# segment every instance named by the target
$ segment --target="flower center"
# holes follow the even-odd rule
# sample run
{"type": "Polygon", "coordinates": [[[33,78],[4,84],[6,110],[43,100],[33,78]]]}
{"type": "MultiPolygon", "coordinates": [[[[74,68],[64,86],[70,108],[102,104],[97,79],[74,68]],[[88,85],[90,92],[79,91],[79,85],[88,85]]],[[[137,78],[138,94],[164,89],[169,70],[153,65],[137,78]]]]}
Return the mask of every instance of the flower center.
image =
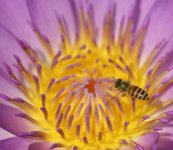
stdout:
{"type": "MultiPolygon", "coordinates": [[[[150,56],[147,63],[140,68],[138,64],[140,60],[142,43],[146,32],[147,26],[143,26],[140,33],[134,41],[131,31],[132,23],[132,18],[129,18],[124,32],[122,32],[123,24],[121,24],[117,41],[114,40],[111,30],[113,11],[108,13],[105,18],[105,23],[103,29],[103,41],[100,47],[96,41],[96,31],[93,25],[91,13],[87,16],[87,20],[84,20],[83,8],[81,9],[80,16],[80,35],[76,36],[75,46],[70,45],[69,38],[66,27],[62,23],[62,19],[58,18],[57,22],[61,30],[61,35],[60,50],[55,54],[48,39],[40,33],[38,29],[34,26],[34,32],[44,47],[49,57],[47,61],[40,59],[40,55],[35,52],[28,44],[19,40],[19,43],[28,57],[29,57],[32,63],[32,71],[25,67],[18,56],[14,54],[17,64],[14,65],[20,73],[22,78],[18,79],[9,66],[5,64],[9,80],[25,95],[26,100],[19,98],[11,98],[2,94],[0,96],[16,105],[26,112],[21,114],[16,114],[16,116],[26,119],[39,126],[40,131],[21,133],[21,137],[40,138],[49,142],[54,143],[50,148],[63,147],[67,147],[75,149],[117,149],[123,144],[127,144],[136,145],[133,138],[152,131],[162,129],[158,126],[154,127],[159,121],[166,122],[165,117],[169,113],[154,117],[154,114],[159,108],[169,106],[172,100],[166,103],[156,102],[161,94],[164,92],[169,82],[165,82],[163,87],[160,85],[156,90],[152,84],[155,79],[155,73],[159,68],[161,64],[156,64],[152,70],[147,71],[148,66],[154,57],[154,54],[150,56]],[[112,76],[127,81],[129,76],[129,82],[149,93],[150,101],[142,101],[134,98],[132,94],[128,94],[123,97],[114,86],[111,92],[110,88],[115,82],[112,76]]],[[[46,52],[42,52],[44,56],[46,52]]]]}
{"type": "Polygon", "coordinates": [[[87,88],[89,93],[90,93],[94,94],[95,92],[95,88],[94,87],[96,83],[94,80],[92,80],[87,84],[86,84],[85,88],[87,88]]]}

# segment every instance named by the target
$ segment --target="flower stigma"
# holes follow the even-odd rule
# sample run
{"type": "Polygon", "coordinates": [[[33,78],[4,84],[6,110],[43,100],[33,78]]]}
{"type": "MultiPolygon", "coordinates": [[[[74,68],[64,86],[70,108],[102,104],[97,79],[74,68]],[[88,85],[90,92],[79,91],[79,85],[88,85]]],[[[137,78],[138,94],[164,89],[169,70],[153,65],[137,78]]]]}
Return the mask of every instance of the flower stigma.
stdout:
{"type": "Polygon", "coordinates": [[[13,55],[16,62],[14,65],[20,75],[20,78],[15,74],[10,65],[4,62],[4,67],[7,73],[6,78],[25,95],[25,99],[18,97],[10,97],[4,94],[0,94],[0,97],[10,102],[24,111],[15,115],[29,121],[38,126],[38,130],[28,131],[19,135],[20,137],[27,138],[40,139],[47,142],[52,143],[50,149],[61,147],[75,150],[110,149],[118,149],[123,145],[128,145],[132,147],[143,147],[133,139],[152,132],[162,130],[161,123],[168,123],[171,113],[161,111],[172,104],[172,98],[164,102],[160,101],[160,97],[166,92],[173,78],[166,80],[164,77],[169,71],[162,72],[158,78],[156,74],[169,56],[168,54],[151,68],[158,50],[161,48],[165,41],[160,42],[157,46],[153,48],[152,53],[144,64],[140,65],[143,43],[149,22],[145,22],[140,29],[140,32],[136,35],[132,32],[133,24],[133,17],[126,18],[122,16],[117,38],[115,38],[115,5],[113,5],[111,10],[106,14],[103,26],[102,37],[102,41],[98,45],[98,32],[94,24],[94,18],[92,5],[85,14],[82,5],[76,18],[79,28],[77,31],[74,44],[71,44],[68,28],[64,22],[64,18],[57,15],[57,25],[61,32],[61,40],[59,46],[59,50],[55,53],[48,38],[41,33],[33,22],[32,29],[40,42],[44,48],[41,55],[45,56],[46,61],[26,42],[19,39],[16,39],[29,59],[32,71],[24,65],[21,58],[16,54],[13,55]],[[112,76],[125,80],[129,80],[132,84],[142,88],[149,94],[150,100],[142,100],[136,99],[129,95],[122,97],[114,86],[110,92],[110,88],[115,82],[112,76]]]}

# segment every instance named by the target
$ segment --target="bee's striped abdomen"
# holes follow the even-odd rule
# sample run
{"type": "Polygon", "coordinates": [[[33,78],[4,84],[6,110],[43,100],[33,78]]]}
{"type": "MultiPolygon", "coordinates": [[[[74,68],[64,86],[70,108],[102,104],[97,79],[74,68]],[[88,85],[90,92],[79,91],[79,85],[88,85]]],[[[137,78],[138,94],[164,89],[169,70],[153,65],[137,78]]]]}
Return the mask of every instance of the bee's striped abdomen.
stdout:
{"type": "Polygon", "coordinates": [[[149,99],[149,96],[147,92],[139,87],[134,85],[132,85],[129,90],[129,94],[132,96],[133,96],[138,99],[147,100],[149,99]]]}
{"type": "Polygon", "coordinates": [[[131,86],[129,90],[129,94],[132,96],[134,96],[135,91],[139,88],[136,86],[131,86]]]}

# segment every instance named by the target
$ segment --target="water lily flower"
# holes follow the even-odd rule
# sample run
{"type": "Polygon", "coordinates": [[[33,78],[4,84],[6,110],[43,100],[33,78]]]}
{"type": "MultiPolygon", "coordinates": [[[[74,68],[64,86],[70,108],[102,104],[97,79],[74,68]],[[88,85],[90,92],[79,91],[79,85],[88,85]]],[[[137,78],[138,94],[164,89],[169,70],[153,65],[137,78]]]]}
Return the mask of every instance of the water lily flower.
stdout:
{"type": "Polygon", "coordinates": [[[173,0],[167,0],[94,0],[0,0],[0,128],[0,150],[46,150],[50,149],[77,150],[132,150],[136,149],[141,150],[169,150],[173,149],[173,96],[172,89],[173,77],[172,73],[173,63],[173,23],[172,19],[173,13],[173,0]],[[118,78],[130,82],[130,86],[135,85],[137,88],[130,93],[127,90],[124,97],[114,85],[118,78]],[[148,100],[145,99],[148,92],[148,100]]]}

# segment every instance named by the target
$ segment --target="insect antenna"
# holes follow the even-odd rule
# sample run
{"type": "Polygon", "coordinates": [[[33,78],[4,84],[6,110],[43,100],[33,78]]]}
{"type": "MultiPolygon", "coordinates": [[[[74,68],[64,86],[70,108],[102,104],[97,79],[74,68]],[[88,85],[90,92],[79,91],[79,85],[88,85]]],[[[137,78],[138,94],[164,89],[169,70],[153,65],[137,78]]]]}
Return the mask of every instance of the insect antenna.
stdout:
{"type": "Polygon", "coordinates": [[[128,71],[128,80],[129,82],[130,78],[134,78],[133,79],[135,78],[131,70],[132,66],[130,64],[130,68],[129,66],[126,66],[126,70],[128,71]]]}
{"type": "MultiPolygon", "coordinates": [[[[112,88],[113,88],[114,84],[110,87],[110,92],[112,88]]],[[[116,83],[116,79],[112,76],[115,81],[116,83]]]]}
{"type": "Polygon", "coordinates": [[[112,78],[116,81],[115,77],[113,75],[112,78]]]}
{"type": "Polygon", "coordinates": [[[112,88],[113,88],[114,84],[110,87],[110,92],[112,88]]]}

